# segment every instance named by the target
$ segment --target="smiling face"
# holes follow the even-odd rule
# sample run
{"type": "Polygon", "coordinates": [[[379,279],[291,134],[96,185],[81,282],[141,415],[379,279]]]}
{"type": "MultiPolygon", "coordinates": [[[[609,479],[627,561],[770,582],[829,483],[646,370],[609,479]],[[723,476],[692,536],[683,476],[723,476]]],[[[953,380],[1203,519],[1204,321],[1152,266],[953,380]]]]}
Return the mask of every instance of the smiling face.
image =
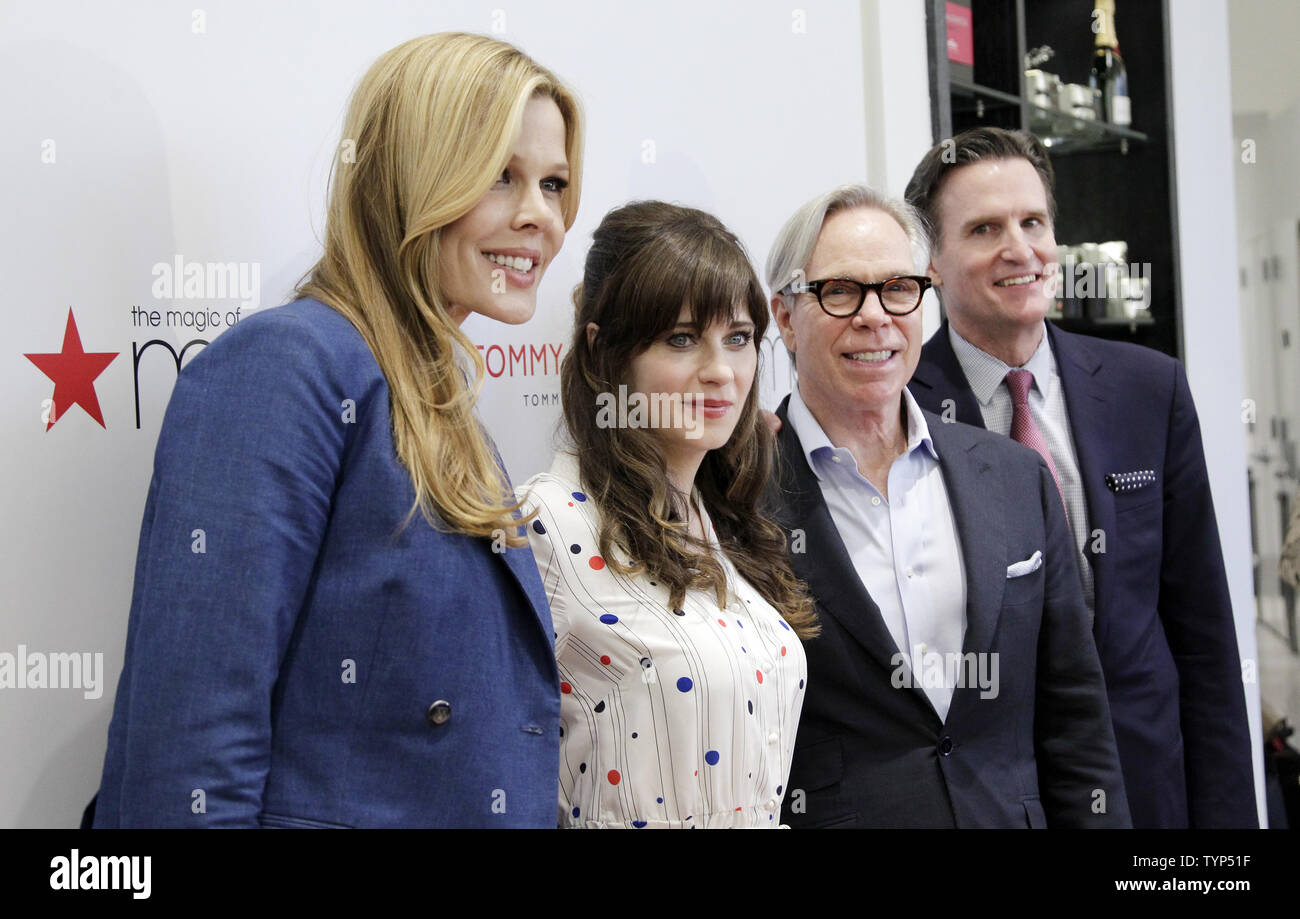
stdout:
{"type": "MultiPolygon", "coordinates": [[[[780,296],[772,299],[776,320],[787,348],[796,354],[800,394],[816,418],[852,418],[864,413],[898,413],[902,389],[911,377],[919,361],[922,338],[921,308],[901,317],[885,313],[876,294],[869,292],[861,310],[852,317],[836,318],[825,313],[812,293],[798,294],[791,308],[780,296]]],[[[894,217],[870,207],[838,211],[825,221],[804,273],[809,282],[838,277],[870,283],[915,273],[910,239],[894,217]]]]}
{"type": "Polygon", "coordinates": [[[991,352],[983,343],[1002,340],[1038,330],[1053,302],[1057,267],[1057,250],[1043,181],[1028,159],[1016,158],[979,161],[954,170],[943,182],[937,197],[938,235],[929,270],[952,326],[966,339],[991,352]]]}
{"type": "Polygon", "coordinates": [[[651,345],[630,361],[627,389],[653,397],[661,393],[684,407],[686,416],[676,415],[684,424],[668,427],[668,417],[654,431],[671,465],[690,453],[702,457],[705,452],[726,446],[736,427],[755,378],[758,360],[754,326],[743,303],[739,303],[728,322],[714,322],[702,331],[693,324],[690,307],[683,308],[675,326],[655,338],[651,345]]]}
{"type": "Polygon", "coordinates": [[[511,157],[499,178],[473,209],[443,229],[440,236],[439,276],[450,317],[459,324],[473,312],[514,325],[531,319],[536,307],[537,284],[563,243],[565,231],[560,197],[568,178],[565,123],[557,104],[550,97],[534,96],[525,107],[521,129],[511,151],[511,157]]]}

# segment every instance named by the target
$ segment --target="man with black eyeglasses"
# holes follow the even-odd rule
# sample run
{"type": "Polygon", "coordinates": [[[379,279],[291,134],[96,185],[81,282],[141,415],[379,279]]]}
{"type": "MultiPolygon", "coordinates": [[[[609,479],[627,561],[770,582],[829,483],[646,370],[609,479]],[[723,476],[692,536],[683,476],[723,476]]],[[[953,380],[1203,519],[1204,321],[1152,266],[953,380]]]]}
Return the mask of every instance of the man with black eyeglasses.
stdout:
{"type": "Polygon", "coordinates": [[[1051,166],[1046,150],[1032,134],[978,127],[937,145],[924,156],[907,187],[907,199],[924,217],[933,242],[929,271],[947,319],[925,346],[910,389],[919,404],[945,418],[1006,434],[1038,451],[1051,471],[1069,519],[1086,603],[1095,616],[1092,630],[1102,664],[1129,802],[1136,827],[1256,827],[1257,815],[1247,718],[1233,617],[1197,417],[1183,367],[1177,360],[1149,349],[1067,333],[1044,321],[1058,281],[1051,166]]]}
{"type": "Polygon", "coordinates": [[[798,370],[798,385],[779,409],[779,452],[768,497],[771,514],[787,533],[795,573],[806,582],[817,606],[822,633],[806,643],[808,681],[782,817],[792,827],[1126,827],[1129,819],[1103,684],[1059,494],[1042,457],[1025,447],[967,425],[947,425],[920,408],[905,388],[920,356],[925,239],[918,216],[906,205],[857,185],[820,195],[797,212],[779,233],[766,267],[775,321],[798,370]]]}

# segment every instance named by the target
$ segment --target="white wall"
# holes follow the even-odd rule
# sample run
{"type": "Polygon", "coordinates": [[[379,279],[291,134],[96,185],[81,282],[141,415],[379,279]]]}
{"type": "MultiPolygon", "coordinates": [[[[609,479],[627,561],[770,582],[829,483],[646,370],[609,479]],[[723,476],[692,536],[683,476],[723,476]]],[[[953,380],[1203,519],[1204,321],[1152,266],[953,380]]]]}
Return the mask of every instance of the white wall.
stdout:
{"type": "MultiPolygon", "coordinates": [[[[926,35],[925,2],[898,2],[894,0],[862,0],[862,35],[863,77],[867,100],[865,125],[867,148],[867,183],[878,190],[901,197],[916,165],[937,139],[932,137],[930,91],[926,35]]],[[[936,294],[928,292],[922,305],[922,335],[927,340],[940,326],[940,311],[936,294]]]]}
{"type": "Polygon", "coordinates": [[[1233,113],[1256,112],[1275,116],[1300,98],[1300,58],[1295,52],[1297,7],[1294,0],[1228,0],[1227,5],[1231,28],[1229,47],[1232,78],[1231,95],[1233,113]]]}
{"type": "MultiPolygon", "coordinates": [[[[1236,620],[1238,642],[1243,660],[1255,664],[1256,654],[1246,463],[1246,434],[1242,419],[1241,321],[1238,302],[1233,167],[1237,155],[1232,130],[1226,0],[1169,3],[1175,174],[1177,192],[1185,361],[1201,424],[1207,462],[1236,620]]],[[[1252,738],[1262,737],[1258,682],[1246,684],[1252,738]]],[[[1260,819],[1264,820],[1261,741],[1253,745],[1260,819]]]]}

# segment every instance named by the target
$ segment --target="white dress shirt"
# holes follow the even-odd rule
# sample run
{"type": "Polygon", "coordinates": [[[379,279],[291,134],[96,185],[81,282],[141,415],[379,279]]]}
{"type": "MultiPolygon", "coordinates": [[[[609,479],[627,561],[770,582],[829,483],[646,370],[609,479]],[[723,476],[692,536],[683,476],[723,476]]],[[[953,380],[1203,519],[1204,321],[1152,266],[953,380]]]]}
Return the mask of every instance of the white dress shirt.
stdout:
{"type": "Polygon", "coordinates": [[[907,448],[890,467],[887,484],[888,499],[858,471],[856,459],[848,448],[834,445],[802,399],[797,385],[790,397],[788,416],[860,581],[876,604],[900,654],[916,686],[923,689],[942,721],[946,717],[960,673],[958,665],[966,627],[966,580],[960,544],[937,454],[919,406],[905,388],[902,395],[907,417],[907,448]],[[936,674],[942,665],[943,680],[923,678],[923,674],[936,674]]]}
{"type": "Polygon", "coordinates": [[[1042,433],[1055,465],[1076,545],[1080,554],[1077,560],[1086,604],[1090,612],[1095,612],[1093,571],[1083,552],[1089,536],[1086,500],[1057,365],[1044,327],[1040,343],[1031,358],[1020,368],[1013,368],[967,341],[949,325],[950,339],[956,357],[978,402],[986,429],[1009,437],[1014,410],[1010,393],[1005,383],[1006,374],[1013,369],[1025,369],[1032,373],[1034,381],[1028,396],[1030,414],[1042,433]]]}
{"type": "Polygon", "coordinates": [[[539,510],[527,532],[552,611],[561,684],[560,825],[568,827],[777,827],[808,675],[801,641],[771,605],[737,572],[720,548],[707,513],[702,520],[730,586],[728,606],[720,609],[712,592],[688,591],[679,609],[668,606],[668,589],[648,574],[628,578],[613,571],[599,555],[600,512],[581,490],[576,457],[562,451],[549,472],[536,475],[521,489],[527,507],[539,510]]]}

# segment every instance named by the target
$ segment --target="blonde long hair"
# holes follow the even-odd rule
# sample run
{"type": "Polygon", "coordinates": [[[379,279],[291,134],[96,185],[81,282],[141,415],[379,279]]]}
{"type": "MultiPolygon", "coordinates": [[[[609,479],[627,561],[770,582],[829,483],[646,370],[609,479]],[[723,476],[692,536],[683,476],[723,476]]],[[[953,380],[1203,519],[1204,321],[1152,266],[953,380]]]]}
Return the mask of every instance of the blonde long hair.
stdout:
{"type": "Polygon", "coordinates": [[[555,100],[565,122],[569,184],[560,197],[565,229],[572,227],[580,198],[583,133],[581,110],[575,96],[557,77],[511,45],[487,37],[462,33],[439,33],[410,40],[382,55],[363,77],[352,98],[344,123],[344,139],[332,170],[324,254],[298,289],[298,295],[317,299],[341,313],[358,329],[373,353],[389,386],[393,436],[398,458],[411,474],[417,507],[431,524],[474,536],[493,537],[504,531],[511,546],[524,544],[513,515],[519,506],[474,408],[485,374],[482,356],[450,316],[437,274],[441,229],[469,212],[491,187],[509,159],[528,101],[538,95],[555,100]],[[458,352],[473,364],[472,381],[457,363],[458,352]]]}

